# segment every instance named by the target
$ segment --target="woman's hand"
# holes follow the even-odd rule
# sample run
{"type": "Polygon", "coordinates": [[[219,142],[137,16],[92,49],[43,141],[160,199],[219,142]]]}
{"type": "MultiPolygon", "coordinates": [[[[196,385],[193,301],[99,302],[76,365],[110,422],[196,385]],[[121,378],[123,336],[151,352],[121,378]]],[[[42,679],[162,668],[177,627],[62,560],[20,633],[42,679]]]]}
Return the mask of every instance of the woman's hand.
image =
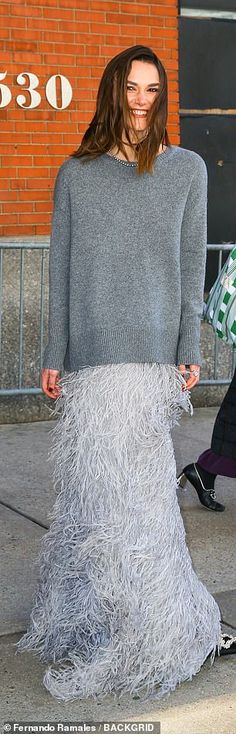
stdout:
{"type": "Polygon", "coordinates": [[[186,381],[186,385],[182,387],[183,390],[187,389],[189,390],[195,386],[199,381],[200,377],[200,366],[195,364],[186,365],[181,363],[178,367],[178,368],[180,372],[183,376],[186,381]],[[188,377],[186,376],[189,375],[188,377]]]}
{"type": "Polygon", "coordinates": [[[41,377],[42,389],[45,394],[52,399],[56,399],[60,394],[61,390],[58,384],[59,377],[60,373],[58,370],[43,368],[41,371],[41,377]]]}

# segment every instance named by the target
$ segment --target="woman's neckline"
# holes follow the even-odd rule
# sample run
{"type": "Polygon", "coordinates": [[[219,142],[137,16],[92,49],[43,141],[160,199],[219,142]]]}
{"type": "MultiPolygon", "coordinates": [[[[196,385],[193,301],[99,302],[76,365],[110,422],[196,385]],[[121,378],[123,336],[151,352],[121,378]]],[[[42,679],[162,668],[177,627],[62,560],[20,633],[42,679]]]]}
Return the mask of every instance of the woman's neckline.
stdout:
{"type": "MultiPolygon", "coordinates": [[[[119,158],[113,154],[107,152],[103,155],[105,155],[111,159],[115,160],[114,161],[124,165],[131,166],[137,166],[137,161],[129,161],[123,160],[119,158]]],[[[161,158],[166,156],[166,154],[172,150],[174,146],[172,145],[166,147],[166,149],[156,156],[155,162],[156,161],[161,158]]]]}

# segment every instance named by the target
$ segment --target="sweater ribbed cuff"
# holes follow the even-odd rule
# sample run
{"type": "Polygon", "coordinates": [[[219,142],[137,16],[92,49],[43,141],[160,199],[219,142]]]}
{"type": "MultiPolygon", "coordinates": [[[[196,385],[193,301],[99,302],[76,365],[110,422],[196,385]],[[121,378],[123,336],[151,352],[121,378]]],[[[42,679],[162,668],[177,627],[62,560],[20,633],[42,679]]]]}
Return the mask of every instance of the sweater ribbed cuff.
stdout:
{"type": "Polygon", "coordinates": [[[51,340],[46,346],[44,351],[42,363],[42,367],[45,368],[52,369],[60,371],[64,371],[64,361],[65,357],[66,349],[61,346],[60,342],[56,341],[53,344],[51,340]]]}
{"type": "Polygon", "coordinates": [[[179,339],[177,353],[177,364],[196,364],[200,366],[202,365],[202,359],[200,345],[200,323],[195,325],[195,327],[187,325],[185,328],[182,328],[179,339]]]}

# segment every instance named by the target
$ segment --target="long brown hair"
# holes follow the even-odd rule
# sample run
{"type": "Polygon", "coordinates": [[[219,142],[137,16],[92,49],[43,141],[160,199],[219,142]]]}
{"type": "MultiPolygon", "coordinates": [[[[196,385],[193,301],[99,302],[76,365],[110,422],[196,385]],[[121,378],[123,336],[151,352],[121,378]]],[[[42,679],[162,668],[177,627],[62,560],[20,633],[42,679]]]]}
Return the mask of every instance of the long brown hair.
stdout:
{"type": "Polygon", "coordinates": [[[126,49],[111,59],[105,68],[98,89],[96,104],[96,111],[83,137],[78,149],[71,154],[72,157],[81,158],[86,156],[84,162],[102,155],[118,144],[126,159],[129,160],[122,142],[122,134],[124,129],[128,140],[131,145],[127,122],[129,115],[126,93],[127,78],[131,68],[132,61],[138,59],[155,65],[159,73],[160,85],[157,96],[147,116],[148,134],[143,140],[132,145],[137,157],[137,165],[136,170],[140,174],[146,171],[153,173],[154,162],[161,144],[169,146],[170,142],[166,128],[168,100],[167,79],[166,72],[160,60],[150,47],[136,45],[126,49]]]}

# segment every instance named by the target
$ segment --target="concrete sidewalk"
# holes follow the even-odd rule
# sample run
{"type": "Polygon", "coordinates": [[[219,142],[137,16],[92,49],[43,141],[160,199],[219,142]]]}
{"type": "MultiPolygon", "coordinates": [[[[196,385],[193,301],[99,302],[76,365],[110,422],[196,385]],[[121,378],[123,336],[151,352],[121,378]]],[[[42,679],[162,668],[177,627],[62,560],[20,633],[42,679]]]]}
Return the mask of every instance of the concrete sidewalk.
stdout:
{"type": "MultiPolygon", "coordinates": [[[[137,698],[126,696],[116,702],[109,696],[96,702],[92,699],[63,703],[53,698],[42,685],[42,678],[46,665],[30,652],[15,656],[14,644],[26,628],[37,580],[35,565],[40,540],[49,524],[48,514],[53,505],[55,497],[52,481],[52,465],[47,455],[51,440],[52,421],[28,424],[0,425],[1,455],[0,473],[2,594],[0,618],[0,649],[4,674],[1,690],[1,723],[11,721],[37,722],[56,721],[72,722],[107,721],[161,721],[161,734],[236,734],[236,659],[234,655],[216,659],[213,666],[207,660],[199,674],[160,702],[151,701],[141,704],[137,698]]],[[[194,567],[199,577],[218,601],[226,629],[236,635],[235,511],[236,507],[236,480],[218,477],[215,484],[217,498],[227,506],[224,513],[215,513],[205,510],[200,504],[193,488],[188,483],[186,491],[179,490],[178,495],[194,567]]],[[[174,429],[173,438],[178,472],[185,464],[195,461],[202,450],[208,447],[217,408],[195,408],[193,417],[184,414],[178,427],[174,429]]]]}

